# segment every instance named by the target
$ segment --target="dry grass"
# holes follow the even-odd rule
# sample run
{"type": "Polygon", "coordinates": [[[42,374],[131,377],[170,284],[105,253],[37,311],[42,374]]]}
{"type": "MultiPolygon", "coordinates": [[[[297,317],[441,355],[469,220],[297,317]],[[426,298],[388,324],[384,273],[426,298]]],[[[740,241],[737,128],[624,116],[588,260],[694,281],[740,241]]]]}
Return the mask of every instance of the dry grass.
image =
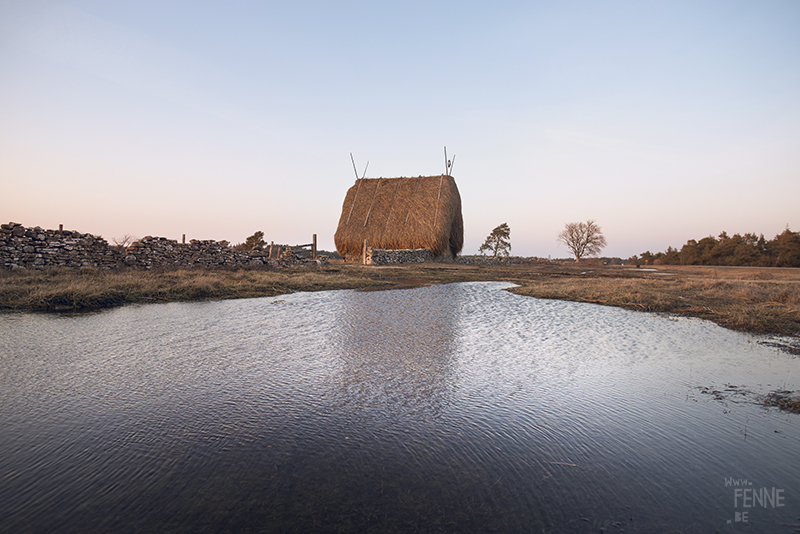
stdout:
{"type": "Polygon", "coordinates": [[[302,290],[309,291],[354,288],[388,284],[368,280],[329,270],[282,271],[249,270],[229,271],[197,270],[97,272],[78,272],[65,270],[0,272],[0,310],[28,311],[91,310],[138,302],[190,301],[212,299],[245,298],[277,295],[302,290]]]}
{"type": "Polygon", "coordinates": [[[51,271],[0,271],[0,310],[38,311],[98,309],[130,303],[259,297],[291,292],[378,287],[385,288],[431,283],[504,280],[520,284],[512,292],[533,297],[595,303],[643,311],[671,313],[704,318],[726,327],[742,331],[800,336],[800,269],[717,268],[713,267],[665,267],[656,272],[617,267],[546,264],[486,266],[445,263],[377,267],[337,264],[326,267],[276,270],[205,271],[201,270],[99,272],[51,271]]]}
{"type": "Polygon", "coordinates": [[[752,281],[723,281],[711,279],[681,279],[578,277],[560,277],[524,284],[512,291],[519,294],[543,298],[588,302],[650,312],[664,312],[704,318],[731,329],[763,333],[800,334],[800,285],[752,281]]]}
{"type": "Polygon", "coordinates": [[[800,414],[800,396],[798,396],[789,391],[776,391],[765,396],[763,403],[768,406],[775,406],[782,410],[800,414]]]}

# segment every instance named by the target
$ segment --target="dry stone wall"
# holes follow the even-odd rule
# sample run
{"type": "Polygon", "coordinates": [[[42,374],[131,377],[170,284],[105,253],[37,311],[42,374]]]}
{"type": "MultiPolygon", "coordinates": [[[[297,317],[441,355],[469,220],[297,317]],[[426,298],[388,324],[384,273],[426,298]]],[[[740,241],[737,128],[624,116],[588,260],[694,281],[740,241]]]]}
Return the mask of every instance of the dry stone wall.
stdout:
{"type": "Polygon", "coordinates": [[[9,269],[42,269],[54,267],[108,269],[129,267],[134,268],[237,268],[319,261],[300,257],[290,246],[276,244],[273,248],[273,259],[269,258],[269,250],[237,251],[226,242],[192,240],[187,244],[161,237],[146,236],[125,248],[110,245],[102,237],[67,230],[46,230],[39,227],[26,228],[19,223],[0,224],[0,266],[9,269]]]}
{"type": "Polygon", "coordinates": [[[119,253],[110,247],[102,237],[72,231],[54,230],[45,230],[40,227],[27,228],[17,223],[0,224],[0,264],[9,269],[22,268],[66,267],[73,268],[111,268],[116,266],[119,260],[119,253]]]}
{"type": "Polygon", "coordinates": [[[457,263],[475,265],[498,265],[521,264],[548,264],[552,263],[551,260],[534,257],[521,257],[517,256],[499,257],[494,258],[489,256],[479,255],[469,255],[467,256],[460,256],[455,260],[457,263]]]}
{"type": "Polygon", "coordinates": [[[186,244],[162,237],[155,237],[147,236],[129,246],[122,255],[122,260],[126,266],[147,268],[182,267],[202,267],[207,268],[257,266],[264,265],[267,261],[267,253],[260,251],[238,251],[224,243],[211,240],[193,240],[186,244]]]}
{"type": "Polygon", "coordinates": [[[418,263],[429,262],[434,259],[429,249],[408,249],[390,250],[367,247],[366,256],[366,264],[371,265],[389,265],[407,263],[418,263]]]}

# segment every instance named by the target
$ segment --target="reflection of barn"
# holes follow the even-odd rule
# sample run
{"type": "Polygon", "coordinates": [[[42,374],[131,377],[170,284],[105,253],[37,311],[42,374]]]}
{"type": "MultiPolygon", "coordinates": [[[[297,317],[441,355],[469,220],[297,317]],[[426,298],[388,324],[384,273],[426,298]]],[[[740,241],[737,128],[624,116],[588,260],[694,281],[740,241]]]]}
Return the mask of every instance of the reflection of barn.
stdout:
{"type": "Polygon", "coordinates": [[[465,327],[460,304],[471,293],[455,285],[444,284],[401,291],[355,292],[339,292],[330,309],[338,331],[331,337],[329,347],[337,358],[331,376],[338,384],[338,391],[351,392],[364,407],[364,423],[385,424],[386,413],[393,416],[413,414],[424,419],[438,417],[445,413],[459,382],[458,364],[460,349],[459,343],[465,327]]]}
{"type": "Polygon", "coordinates": [[[442,176],[416,177],[417,178],[360,179],[347,191],[335,237],[336,249],[343,258],[361,256],[365,239],[369,247],[392,250],[415,249],[428,249],[436,257],[454,257],[463,247],[463,224],[460,195],[453,176],[442,176]]]}

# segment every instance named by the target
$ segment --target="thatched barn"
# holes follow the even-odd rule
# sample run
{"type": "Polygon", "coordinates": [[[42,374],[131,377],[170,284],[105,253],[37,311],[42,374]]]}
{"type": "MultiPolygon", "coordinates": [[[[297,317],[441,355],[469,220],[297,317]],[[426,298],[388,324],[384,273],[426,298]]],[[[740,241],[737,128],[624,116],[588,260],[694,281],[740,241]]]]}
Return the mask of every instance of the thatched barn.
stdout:
{"type": "Polygon", "coordinates": [[[347,191],[335,237],[335,245],[342,258],[361,256],[365,238],[369,247],[392,250],[409,249],[429,249],[435,257],[454,257],[463,247],[463,224],[460,195],[453,176],[443,176],[408,178],[357,179],[355,184],[347,191]]]}

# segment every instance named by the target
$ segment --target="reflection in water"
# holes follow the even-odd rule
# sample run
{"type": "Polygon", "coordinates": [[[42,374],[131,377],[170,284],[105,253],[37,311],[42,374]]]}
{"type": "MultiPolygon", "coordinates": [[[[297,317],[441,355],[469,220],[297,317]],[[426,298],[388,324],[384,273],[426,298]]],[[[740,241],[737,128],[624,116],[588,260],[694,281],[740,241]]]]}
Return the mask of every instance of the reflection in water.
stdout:
{"type": "Polygon", "coordinates": [[[337,398],[345,410],[350,406],[362,410],[375,410],[386,415],[408,414],[418,418],[435,417],[441,414],[455,385],[453,373],[455,365],[456,331],[461,304],[459,300],[460,293],[451,291],[441,285],[410,290],[356,292],[343,293],[335,305],[335,321],[337,328],[332,337],[333,350],[341,363],[337,398]]]}
{"type": "Polygon", "coordinates": [[[485,532],[637,530],[641,531],[738,532],[743,509],[727,479],[748,480],[756,488],[781,488],[784,507],[749,509],[747,532],[793,532],[800,516],[800,417],[729,398],[718,401],[697,387],[724,390],[729,383],[757,392],[798,388],[800,359],[760,346],[753,337],[727,331],[703,321],[671,318],[583,304],[531,299],[499,291],[508,284],[472,283],[370,293],[343,291],[222,302],[134,306],[83,316],[0,315],[0,530],[11,532],[345,532],[485,532]]]}

